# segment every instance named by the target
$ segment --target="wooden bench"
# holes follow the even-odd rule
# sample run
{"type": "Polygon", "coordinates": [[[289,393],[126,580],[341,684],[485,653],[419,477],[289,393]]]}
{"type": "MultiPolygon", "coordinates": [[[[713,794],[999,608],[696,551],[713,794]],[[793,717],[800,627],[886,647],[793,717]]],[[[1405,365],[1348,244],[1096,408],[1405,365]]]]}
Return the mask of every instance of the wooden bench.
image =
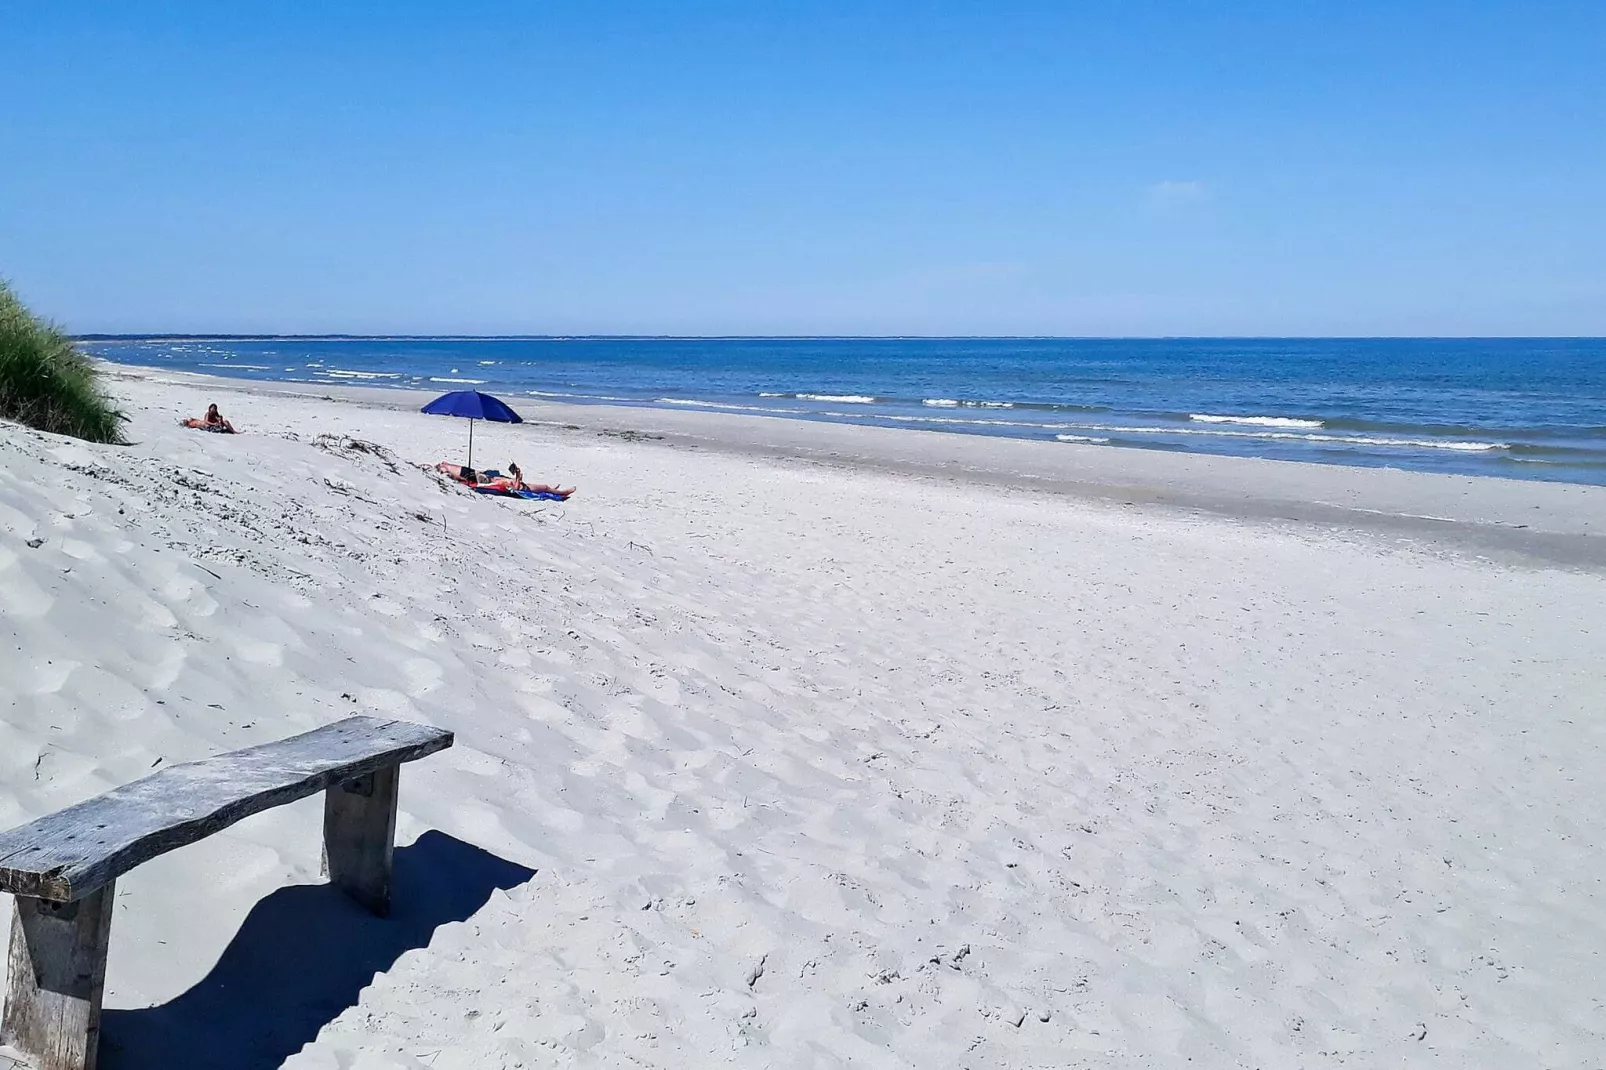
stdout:
{"type": "Polygon", "coordinates": [[[359,716],[291,738],[173,767],[0,835],[0,890],[16,895],[0,1043],[16,1050],[42,1070],[92,1070],[96,1060],[109,933],[118,876],[152,858],[210,835],[252,814],[324,791],[324,866],[330,880],[366,908],[382,916],[388,913],[400,765],[452,746],[451,732],[404,722],[359,716]]]}

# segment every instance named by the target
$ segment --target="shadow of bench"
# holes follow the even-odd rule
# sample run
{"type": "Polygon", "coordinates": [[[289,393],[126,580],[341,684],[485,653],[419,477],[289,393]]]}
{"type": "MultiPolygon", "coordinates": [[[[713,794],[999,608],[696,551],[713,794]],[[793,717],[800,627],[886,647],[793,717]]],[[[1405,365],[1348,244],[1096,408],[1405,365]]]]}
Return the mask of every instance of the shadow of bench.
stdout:
{"type": "Polygon", "coordinates": [[[152,858],[211,835],[255,813],[325,791],[325,868],[331,882],[367,910],[382,917],[389,912],[400,765],[452,746],[453,734],[436,728],[359,716],[292,738],[173,767],[0,835],[0,890],[16,895],[0,1043],[19,1051],[41,1070],[94,1070],[98,1051],[106,959],[117,877],[152,858]]]}
{"type": "Polygon", "coordinates": [[[535,871],[433,829],[394,853],[394,907],[388,919],[377,919],[327,884],[282,887],[256,902],[211,970],[190,989],[157,1006],[106,1010],[103,1017],[100,1070],[200,1070],[209,1066],[232,1070],[274,1070],[317,1038],[324,1027],[359,1002],[361,993],[408,951],[428,947],[440,926],[472,919],[498,890],[511,890],[533,878],[535,871]]]}

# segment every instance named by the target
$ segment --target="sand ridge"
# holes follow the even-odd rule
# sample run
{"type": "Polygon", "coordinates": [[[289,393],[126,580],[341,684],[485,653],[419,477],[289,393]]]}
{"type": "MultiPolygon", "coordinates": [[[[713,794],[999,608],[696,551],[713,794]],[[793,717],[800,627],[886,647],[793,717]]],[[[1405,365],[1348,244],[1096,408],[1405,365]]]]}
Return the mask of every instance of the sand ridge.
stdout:
{"type": "MultiPolygon", "coordinates": [[[[168,763],[290,734],[359,710],[444,725],[459,746],[404,773],[400,840],[421,852],[441,833],[468,847],[457,858],[529,872],[396,952],[364,990],[235,994],[277,1012],[282,1027],[209,1035],[239,1051],[237,1065],[309,1067],[684,1066],[1585,1065],[1606,1050],[1600,796],[1603,578],[1586,572],[1516,568],[1355,535],[1045,495],[1024,489],[686,448],[539,426],[485,429],[476,448],[582,489],[568,504],[489,501],[443,485],[418,468],[461,453],[462,425],[387,409],[133,380],[118,382],[137,446],[105,449],[0,427],[0,824],[12,825],[168,763]],[[215,398],[248,436],[182,432],[175,420],[215,398]]],[[[123,1066],[175,1065],[212,1026],[187,1010],[217,982],[258,976],[231,951],[274,895],[318,880],[316,800],[261,815],[120,881],[108,993],[108,1044],[123,1066]]]]}

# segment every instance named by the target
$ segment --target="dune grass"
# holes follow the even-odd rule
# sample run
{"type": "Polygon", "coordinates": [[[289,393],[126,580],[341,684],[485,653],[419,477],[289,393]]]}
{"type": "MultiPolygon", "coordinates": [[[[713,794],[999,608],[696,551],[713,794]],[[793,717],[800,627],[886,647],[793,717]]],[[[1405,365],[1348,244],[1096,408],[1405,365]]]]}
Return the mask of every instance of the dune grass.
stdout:
{"type": "Polygon", "coordinates": [[[6,283],[0,280],[0,417],[44,431],[102,443],[120,443],[124,415],[113,407],[98,385],[95,369],[62,331],[32,315],[6,283]]]}

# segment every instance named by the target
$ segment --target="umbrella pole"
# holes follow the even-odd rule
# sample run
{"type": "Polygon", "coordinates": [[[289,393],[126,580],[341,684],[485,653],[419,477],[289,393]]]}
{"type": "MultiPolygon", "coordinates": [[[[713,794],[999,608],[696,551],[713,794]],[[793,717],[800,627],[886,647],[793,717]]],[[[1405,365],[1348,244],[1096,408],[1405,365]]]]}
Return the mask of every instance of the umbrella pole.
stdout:
{"type": "Polygon", "coordinates": [[[473,429],[474,419],[470,417],[469,443],[468,446],[468,458],[467,467],[472,468],[472,455],[473,429]]]}

